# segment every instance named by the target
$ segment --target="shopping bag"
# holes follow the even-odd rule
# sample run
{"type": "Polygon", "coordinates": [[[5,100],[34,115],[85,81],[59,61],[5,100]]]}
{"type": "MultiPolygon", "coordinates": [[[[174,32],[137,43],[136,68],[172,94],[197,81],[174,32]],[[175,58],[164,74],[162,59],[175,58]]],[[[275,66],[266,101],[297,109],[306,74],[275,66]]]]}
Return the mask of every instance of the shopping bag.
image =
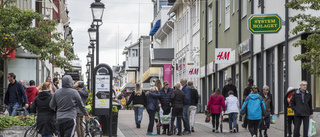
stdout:
{"type": "Polygon", "coordinates": [[[210,122],[211,112],[210,111],[206,111],[205,113],[206,115],[205,122],[208,123],[210,122]]]}
{"type": "Polygon", "coordinates": [[[316,124],[314,120],[312,119],[310,119],[309,122],[308,135],[308,137],[310,137],[316,135],[316,125],[315,127],[316,124]]]}
{"type": "Polygon", "coordinates": [[[275,124],[276,122],[274,114],[273,116],[270,116],[270,122],[271,124],[275,124]]]}
{"type": "Polygon", "coordinates": [[[9,113],[7,109],[6,109],[4,113],[6,116],[9,116],[9,113]]]}

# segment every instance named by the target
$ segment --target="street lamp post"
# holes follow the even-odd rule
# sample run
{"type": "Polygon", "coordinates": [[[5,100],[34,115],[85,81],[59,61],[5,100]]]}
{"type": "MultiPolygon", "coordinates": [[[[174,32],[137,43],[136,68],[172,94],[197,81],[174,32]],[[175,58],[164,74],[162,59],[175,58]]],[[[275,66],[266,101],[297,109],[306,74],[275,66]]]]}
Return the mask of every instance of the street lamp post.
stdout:
{"type": "Polygon", "coordinates": [[[94,44],[92,40],[90,43],[90,46],[88,48],[90,52],[91,49],[92,53],[91,58],[91,64],[90,62],[91,66],[90,72],[91,70],[90,74],[92,75],[90,75],[91,79],[91,84],[90,88],[91,86],[91,91],[93,94],[93,89],[94,91],[93,86],[94,83],[92,83],[93,81],[93,77],[94,73],[93,75],[94,71],[94,44]]]}
{"type": "MultiPolygon", "coordinates": [[[[90,89],[89,82],[89,74],[91,65],[90,64],[91,59],[90,60],[89,62],[89,59],[86,65],[87,73],[86,71],[87,83],[87,89],[90,89]]],[[[90,58],[92,57],[90,56],[88,54],[87,58],[89,56],[90,58]]]]}
{"type": "Polygon", "coordinates": [[[100,0],[94,0],[96,1],[92,3],[90,9],[91,7],[93,19],[93,23],[96,27],[96,53],[97,51],[96,56],[96,65],[100,64],[99,63],[99,27],[103,24],[102,20],[103,14],[105,7],[105,5],[99,1],[102,1],[100,0]],[[97,24],[94,24],[95,23],[97,24]]]}

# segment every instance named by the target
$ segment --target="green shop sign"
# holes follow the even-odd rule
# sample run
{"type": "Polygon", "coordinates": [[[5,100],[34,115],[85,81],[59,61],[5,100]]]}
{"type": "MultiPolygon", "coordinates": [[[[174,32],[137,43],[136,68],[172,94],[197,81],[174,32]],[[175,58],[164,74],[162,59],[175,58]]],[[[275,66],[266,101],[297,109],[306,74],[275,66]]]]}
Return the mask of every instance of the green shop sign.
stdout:
{"type": "Polygon", "coordinates": [[[248,20],[248,29],[252,34],[263,33],[277,33],[281,28],[281,18],[276,14],[254,14],[250,16],[248,20]]]}

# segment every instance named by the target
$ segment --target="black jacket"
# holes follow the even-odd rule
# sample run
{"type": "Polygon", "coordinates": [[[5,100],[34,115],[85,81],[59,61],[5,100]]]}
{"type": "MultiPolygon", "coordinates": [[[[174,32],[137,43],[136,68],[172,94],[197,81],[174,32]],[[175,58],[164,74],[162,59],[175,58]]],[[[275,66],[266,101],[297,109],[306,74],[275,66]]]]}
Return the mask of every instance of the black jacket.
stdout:
{"type": "Polygon", "coordinates": [[[224,86],[222,90],[222,94],[224,97],[224,98],[228,97],[228,93],[231,89],[234,93],[234,96],[237,97],[238,97],[237,92],[237,91],[236,87],[232,84],[228,85],[230,84],[228,84],[224,86]]]}
{"type": "Polygon", "coordinates": [[[249,94],[251,93],[251,89],[252,85],[248,85],[244,90],[243,95],[243,103],[244,101],[249,94]]]}
{"type": "Polygon", "coordinates": [[[173,108],[183,108],[184,105],[186,101],[186,98],[184,92],[181,90],[174,90],[171,95],[171,102],[173,106],[173,108]]]}
{"type": "Polygon", "coordinates": [[[139,95],[141,96],[135,95],[135,91],[133,91],[129,99],[126,104],[128,106],[132,101],[133,103],[133,105],[140,104],[146,106],[147,104],[147,98],[144,92],[141,93],[143,94],[139,95]]]}
{"type": "Polygon", "coordinates": [[[161,94],[160,100],[161,106],[164,111],[169,110],[170,110],[171,107],[170,106],[171,95],[173,91],[173,89],[169,87],[167,93],[165,93],[164,88],[162,88],[159,90],[160,96],[161,94]]]}
{"type": "MultiPolygon", "coordinates": [[[[78,90],[78,92],[81,98],[84,105],[86,105],[86,103],[88,96],[88,92],[84,89],[80,90],[78,90]]],[[[77,111],[78,114],[83,114],[79,108],[78,106],[77,111]]]]}
{"type": "Polygon", "coordinates": [[[305,91],[304,100],[303,102],[302,98],[302,94],[300,89],[299,89],[294,92],[290,101],[290,105],[294,112],[294,115],[297,116],[309,116],[313,114],[312,103],[312,96],[309,91],[305,91]]]}
{"type": "Polygon", "coordinates": [[[28,104],[28,101],[26,93],[23,86],[22,85],[22,84],[17,81],[16,80],[14,84],[9,83],[7,91],[5,94],[4,104],[9,105],[9,103],[14,103],[18,102],[20,104],[28,104]]]}
{"type": "Polygon", "coordinates": [[[272,94],[270,94],[270,91],[267,95],[267,97],[264,96],[263,92],[258,93],[260,94],[260,95],[263,99],[265,103],[266,111],[266,116],[270,116],[271,113],[273,116],[274,112],[274,108],[273,103],[272,94]]]}
{"type": "Polygon", "coordinates": [[[190,86],[191,92],[190,101],[190,105],[195,106],[197,106],[199,97],[197,89],[196,89],[192,86],[190,86]]]}
{"type": "Polygon", "coordinates": [[[52,99],[52,94],[49,92],[51,91],[44,91],[40,92],[31,105],[30,108],[31,113],[35,113],[38,112],[37,119],[37,128],[42,135],[48,135],[54,133],[56,130],[55,124],[56,124],[55,120],[55,116],[56,112],[49,107],[50,100],[52,99]]]}

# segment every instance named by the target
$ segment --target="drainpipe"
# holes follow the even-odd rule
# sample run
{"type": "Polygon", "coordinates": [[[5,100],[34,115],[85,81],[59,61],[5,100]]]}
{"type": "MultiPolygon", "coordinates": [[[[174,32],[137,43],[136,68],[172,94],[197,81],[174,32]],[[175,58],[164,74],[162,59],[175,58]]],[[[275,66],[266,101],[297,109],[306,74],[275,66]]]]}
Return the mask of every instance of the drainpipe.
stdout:
{"type": "MultiPolygon", "coordinates": [[[[238,0],[238,4],[239,2],[238,6],[239,10],[238,15],[238,44],[242,43],[241,42],[241,15],[242,11],[241,6],[241,0],[238,0]]],[[[238,62],[239,72],[238,71],[239,75],[239,90],[242,90],[241,85],[241,55],[239,54],[238,58],[238,62]]],[[[239,92],[239,104],[241,104],[241,99],[242,101],[241,93],[243,92],[239,92]]]]}
{"type": "MultiPolygon", "coordinates": [[[[253,63],[253,54],[254,50],[253,47],[254,49],[253,43],[254,37],[252,33],[251,34],[250,43],[249,43],[251,54],[250,53],[251,65],[250,64],[251,72],[251,77],[253,77],[253,68],[254,70],[253,63]]],[[[251,14],[254,14],[254,0],[252,0],[251,3],[251,14]]]]}
{"type": "Polygon", "coordinates": [[[163,27],[161,30],[165,35],[166,33],[167,38],[166,42],[167,40],[167,47],[168,45],[168,35],[164,30],[163,32],[163,27]]]}
{"type": "Polygon", "coordinates": [[[174,49],[174,31],[173,27],[171,27],[167,22],[166,24],[172,31],[172,46],[174,49]]]}
{"type": "Polygon", "coordinates": [[[208,51],[207,53],[208,46],[208,42],[207,44],[208,38],[208,14],[207,16],[208,12],[208,0],[205,0],[205,80],[203,81],[204,83],[203,92],[202,90],[202,95],[205,94],[207,95],[205,97],[207,98],[202,98],[203,100],[202,104],[203,106],[203,113],[204,111],[206,108],[205,109],[205,104],[207,104],[208,96],[208,91],[209,93],[211,89],[207,90],[207,65],[208,51]]]}
{"type": "MultiPolygon", "coordinates": [[[[287,60],[289,59],[288,56],[288,50],[289,46],[288,48],[289,31],[289,11],[287,7],[285,9],[285,64],[286,64],[285,68],[286,72],[285,70],[286,75],[285,80],[286,81],[284,87],[284,96],[288,88],[289,78],[288,67],[289,69],[288,65],[289,61],[287,60]]],[[[288,109],[284,108],[285,113],[284,117],[285,115],[284,121],[285,125],[284,123],[284,132],[285,132],[284,136],[286,137],[287,133],[287,123],[288,125],[286,118],[287,120],[287,110],[288,109]]],[[[287,100],[285,98],[284,100],[284,104],[286,104],[287,100]]],[[[289,1],[290,0],[285,0],[285,3],[288,3],[289,1]]]]}
{"type": "MultiPolygon", "coordinates": [[[[261,34],[261,54],[260,52],[261,60],[261,72],[260,76],[261,74],[259,81],[260,81],[262,85],[260,85],[259,89],[260,87],[261,89],[264,83],[264,53],[263,55],[264,51],[264,34],[261,34]]],[[[262,0],[261,7],[261,14],[264,14],[264,0],[262,0]]]]}
{"type": "MultiPolygon", "coordinates": [[[[217,9],[219,9],[218,4],[219,4],[218,0],[216,0],[216,9],[215,13],[216,11],[215,20],[216,18],[215,25],[215,48],[218,48],[218,14],[219,10],[217,9]]],[[[214,63],[216,64],[214,64],[215,66],[214,70],[215,72],[214,86],[215,90],[218,86],[217,87],[218,75],[218,64],[214,63]]]]}

